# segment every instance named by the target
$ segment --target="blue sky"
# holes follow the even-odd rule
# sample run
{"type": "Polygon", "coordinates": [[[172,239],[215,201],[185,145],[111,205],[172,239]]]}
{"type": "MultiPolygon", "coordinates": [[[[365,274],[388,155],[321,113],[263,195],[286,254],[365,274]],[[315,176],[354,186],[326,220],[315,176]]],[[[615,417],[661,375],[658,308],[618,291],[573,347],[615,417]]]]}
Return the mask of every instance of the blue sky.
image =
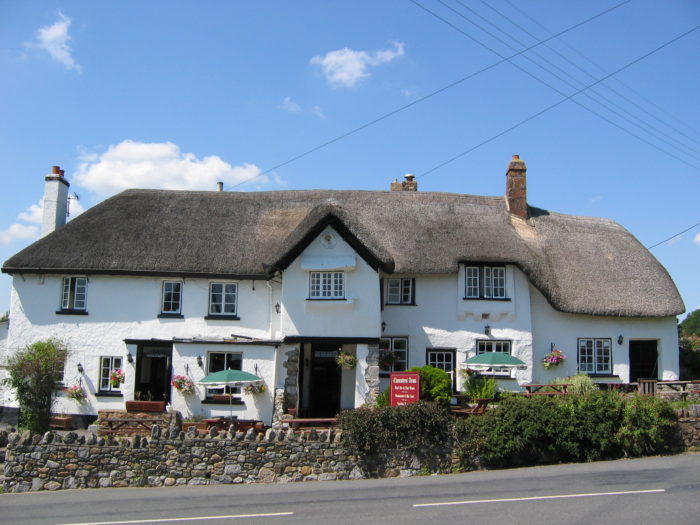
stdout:
{"type": "MultiPolygon", "coordinates": [[[[71,201],[73,215],[128,187],[214,190],[218,179],[234,191],[325,188],[381,190],[408,172],[418,175],[419,190],[502,196],[507,162],[516,153],[527,162],[529,204],[562,213],[610,218],[623,225],[648,247],[699,223],[700,167],[700,29],[671,42],[700,24],[700,3],[694,0],[569,0],[434,0],[246,2],[0,0],[0,153],[3,190],[0,194],[0,257],[3,261],[37,238],[44,175],[60,164],[79,199],[71,201]],[[286,162],[414,102],[409,107],[293,161],[286,162]],[[532,45],[579,24],[536,48],[532,45]],[[466,80],[422,100],[461,79],[466,80]]],[[[652,249],[677,284],[689,312],[700,307],[700,226],[652,249]]],[[[0,311],[9,308],[10,277],[0,276],[0,311]]]]}

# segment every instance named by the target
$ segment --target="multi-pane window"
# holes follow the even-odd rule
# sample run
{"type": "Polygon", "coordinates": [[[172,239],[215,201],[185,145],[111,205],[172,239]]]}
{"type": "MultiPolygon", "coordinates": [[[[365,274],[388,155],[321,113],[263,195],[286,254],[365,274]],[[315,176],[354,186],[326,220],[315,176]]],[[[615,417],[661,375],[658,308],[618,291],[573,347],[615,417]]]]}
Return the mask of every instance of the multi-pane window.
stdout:
{"type": "Polygon", "coordinates": [[[408,339],[404,337],[395,337],[391,338],[381,338],[379,345],[379,364],[381,372],[404,371],[407,369],[408,355],[408,339]]]}
{"type": "Polygon", "coordinates": [[[162,313],[167,314],[178,314],[181,312],[182,294],[182,282],[178,281],[166,281],[163,283],[162,298],[162,313]]]}
{"type": "Polygon", "coordinates": [[[63,277],[61,309],[64,310],[80,310],[84,311],[86,308],[87,282],[87,278],[83,277],[63,277]]]}
{"type": "Polygon", "coordinates": [[[117,384],[116,386],[111,386],[110,377],[113,371],[122,369],[122,358],[113,356],[104,356],[100,358],[100,373],[99,390],[102,392],[121,392],[121,384],[117,384]]]}
{"type": "Polygon", "coordinates": [[[611,339],[605,339],[583,338],[578,340],[578,364],[580,372],[591,374],[608,374],[612,373],[612,346],[611,339]]]}
{"type": "Polygon", "coordinates": [[[465,298],[507,299],[506,282],[506,271],[505,267],[499,266],[465,266],[465,298]]]}
{"type": "Polygon", "coordinates": [[[228,315],[233,316],[237,315],[237,283],[210,283],[209,315],[228,315]]]}
{"type": "MultiPolygon", "coordinates": [[[[507,354],[511,353],[511,341],[495,340],[484,340],[477,342],[477,355],[489,352],[498,352],[507,354]]],[[[510,376],[510,368],[499,368],[497,367],[486,372],[499,375],[510,376]]]]}
{"type": "Polygon", "coordinates": [[[387,304],[414,304],[414,279],[408,278],[392,278],[387,280],[387,304]]]}
{"type": "Polygon", "coordinates": [[[455,381],[455,350],[439,349],[429,349],[427,352],[427,365],[440,369],[446,372],[450,375],[451,381],[454,389],[455,381]]]}
{"type": "Polygon", "coordinates": [[[345,297],[344,272],[310,272],[310,286],[309,297],[315,299],[341,299],[345,297]]]}
{"type": "MultiPolygon", "coordinates": [[[[208,358],[207,373],[209,374],[223,370],[242,370],[242,354],[231,352],[208,352],[208,358]]],[[[206,396],[210,397],[215,394],[231,394],[235,396],[239,396],[241,391],[240,387],[226,386],[228,387],[210,388],[206,388],[206,396]]]]}

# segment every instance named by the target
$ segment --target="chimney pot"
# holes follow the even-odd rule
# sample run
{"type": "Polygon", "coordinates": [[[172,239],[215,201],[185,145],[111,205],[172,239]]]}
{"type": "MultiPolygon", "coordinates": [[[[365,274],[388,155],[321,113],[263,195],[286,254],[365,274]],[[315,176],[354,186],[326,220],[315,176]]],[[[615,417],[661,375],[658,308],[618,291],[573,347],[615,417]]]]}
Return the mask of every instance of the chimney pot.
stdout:
{"type": "Polygon", "coordinates": [[[409,182],[413,181],[415,177],[415,175],[411,174],[407,174],[403,177],[409,182]]]}
{"type": "Polygon", "coordinates": [[[219,192],[223,192],[223,182],[219,181],[218,183],[217,181],[217,191],[219,192]]]}
{"type": "Polygon", "coordinates": [[[61,170],[60,171],[60,166],[52,166],[52,174],[57,175],[59,175],[61,170]]]}

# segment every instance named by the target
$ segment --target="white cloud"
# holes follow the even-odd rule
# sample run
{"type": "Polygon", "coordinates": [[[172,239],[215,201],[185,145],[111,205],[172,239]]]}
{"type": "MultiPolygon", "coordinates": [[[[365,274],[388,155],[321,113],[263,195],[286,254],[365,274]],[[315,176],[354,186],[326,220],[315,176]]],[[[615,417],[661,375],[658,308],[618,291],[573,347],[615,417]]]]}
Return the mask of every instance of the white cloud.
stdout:
{"type": "Polygon", "coordinates": [[[699,233],[694,237],[693,242],[699,246],[700,246],[700,233],[699,233]]]}
{"type": "Polygon", "coordinates": [[[16,240],[25,239],[33,239],[38,237],[39,233],[39,229],[37,226],[15,223],[6,229],[1,231],[0,232],[0,244],[8,245],[16,240]]]}
{"type": "Polygon", "coordinates": [[[47,51],[53,59],[62,64],[67,69],[73,69],[81,73],[82,68],[74,59],[72,55],[72,50],[69,44],[71,38],[69,34],[69,28],[72,20],[59,12],[59,20],[51,25],[39,28],[36,32],[36,41],[31,43],[25,44],[31,47],[36,47],[47,51]]]}
{"type": "Polygon", "coordinates": [[[320,107],[316,105],[317,106],[313,106],[312,111],[318,118],[322,119],[326,119],[326,115],[323,112],[320,107]]]}
{"type": "Polygon", "coordinates": [[[300,111],[301,110],[300,105],[292,101],[291,97],[285,97],[281,106],[281,109],[288,112],[292,113],[296,113],[300,111]]]}
{"type": "MultiPolygon", "coordinates": [[[[102,155],[88,154],[81,157],[81,162],[75,175],[76,182],[82,187],[102,196],[109,195],[128,188],[140,188],[186,190],[216,190],[216,182],[221,181],[227,186],[235,185],[258,175],[261,171],[257,166],[245,163],[239,166],[233,166],[217,156],[209,156],[199,159],[193,153],[183,153],[175,143],[148,143],[126,140],[118,144],[112,145],[102,155]]],[[[258,183],[268,184],[269,179],[263,176],[256,179],[258,183]]]]}
{"type": "Polygon", "coordinates": [[[18,216],[18,218],[24,221],[38,224],[42,224],[43,208],[43,199],[36,204],[33,204],[27,208],[26,212],[21,212],[18,216]]]}
{"type": "Polygon", "coordinates": [[[373,52],[357,51],[347,48],[331,51],[322,56],[315,56],[310,60],[311,64],[320,66],[328,82],[335,87],[353,87],[363,78],[370,76],[368,70],[370,66],[376,66],[393,61],[395,59],[404,55],[404,44],[400,42],[392,42],[393,49],[384,49],[373,52]]]}

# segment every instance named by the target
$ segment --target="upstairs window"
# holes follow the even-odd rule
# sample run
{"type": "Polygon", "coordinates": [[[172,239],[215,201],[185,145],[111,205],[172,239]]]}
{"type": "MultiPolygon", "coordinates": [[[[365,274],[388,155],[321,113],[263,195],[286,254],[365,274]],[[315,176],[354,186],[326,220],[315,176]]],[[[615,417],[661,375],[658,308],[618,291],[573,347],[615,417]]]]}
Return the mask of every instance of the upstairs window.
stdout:
{"type": "Polygon", "coordinates": [[[173,314],[177,315],[181,313],[182,293],[182,282],[176,281],[163,281],[162,298],[162,307],[161,312],[164,314],[173,314]]]}
{"type": "Polygon", "coordinates": [[[578,340],[578,366],[580,372],[590,374],[612,374],[612,344],[611,339],[604,338],[600,339],[588,338],[582,338],[578,340]]]}
{"type": "Polygon", "coordinates": [[[345,276],[344,272],[310,272],[310,281],[309,298],[314,299],[345,299],[345,276]]]}
{"type": "Polygon", "coordinates": [[[386,304],[391,305],[397,305],[401,304],[406,305],[411,305],[415,304],[415,279],[407,278],[391,278],[387,280],[387,296],[386,304]]]}
{"type": "Polygon", "coordinates": [[[209,316],[237,316],[237,283],[210,283],[209,308],[209,316]]]}
{"type": "Polygon", "coordinates": [[[465,266],[465,299],[507,299],[506,280],[506,269],[502,266],[465,266]]]}
{"type": "Polygon", "coordinates": [[[61,310],[68,311],[86,311],[87,282],[87,278],[83,277],[63,277],[62,291],[61,310]]]}

